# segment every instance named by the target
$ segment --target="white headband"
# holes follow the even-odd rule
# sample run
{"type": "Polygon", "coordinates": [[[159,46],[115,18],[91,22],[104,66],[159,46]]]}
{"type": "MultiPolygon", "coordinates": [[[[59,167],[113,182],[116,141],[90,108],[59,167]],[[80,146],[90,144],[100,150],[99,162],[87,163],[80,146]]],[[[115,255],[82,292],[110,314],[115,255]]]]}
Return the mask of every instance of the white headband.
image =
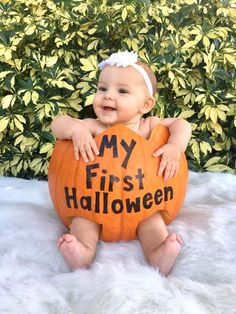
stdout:
{"type": "Polygon", "coordinates": [[[138,55],[134,52],[124,51],[122,52],[114,53],[107,59],[101,62],[98,66],[100,70],[103,70],[105,66],[110,65],[110,66],[123,67],[131,66],[137,70],[143,77],[144,79],[150,95],[153,96],[153,90],[150,78],[146,72],[141,66],[137,64],[138,59],[138,55]]]}

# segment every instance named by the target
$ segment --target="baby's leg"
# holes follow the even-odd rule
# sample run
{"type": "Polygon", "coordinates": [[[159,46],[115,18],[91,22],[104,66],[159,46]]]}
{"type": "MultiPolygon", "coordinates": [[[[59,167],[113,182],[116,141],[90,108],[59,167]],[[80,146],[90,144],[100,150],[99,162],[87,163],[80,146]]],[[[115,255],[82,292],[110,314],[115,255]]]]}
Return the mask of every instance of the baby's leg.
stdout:
{"type": "Polygon", "coordinates": [[[174,233],[169,235],[165,224],[159,212],[150,217],[139,223],[137,231],[137,234],[143,249],[144,254],[147,260],[152,266],[157,267],[162,274],[166,276],[169,274],[180,252],[181,248],[182,241],[180,237],[174,233]]]}
{"type": "Polygon", "coordinates": [[[86,219],[79,217],[75,217],[72,221],[70,228],[70,234],[65,234],[59,238],[58,242],[58,246],[62,254],[66,260],[68,264],[72,270],[79,268],[88,268],[94,259],[96,252],[97,243],[99,238],[100,229],[100,225],[96,223],[86,219]]]}

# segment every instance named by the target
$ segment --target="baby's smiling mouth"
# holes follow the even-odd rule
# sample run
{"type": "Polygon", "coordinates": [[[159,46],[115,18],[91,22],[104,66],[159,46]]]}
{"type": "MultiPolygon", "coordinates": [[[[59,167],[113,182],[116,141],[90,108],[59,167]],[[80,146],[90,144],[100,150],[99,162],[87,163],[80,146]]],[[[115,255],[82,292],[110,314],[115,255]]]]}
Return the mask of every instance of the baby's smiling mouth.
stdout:
{"type": "Polygon", "coordinates": [[[103,106],[103,110],[108,111],[115,111],[116,109],[110,106],[103,106]]]}

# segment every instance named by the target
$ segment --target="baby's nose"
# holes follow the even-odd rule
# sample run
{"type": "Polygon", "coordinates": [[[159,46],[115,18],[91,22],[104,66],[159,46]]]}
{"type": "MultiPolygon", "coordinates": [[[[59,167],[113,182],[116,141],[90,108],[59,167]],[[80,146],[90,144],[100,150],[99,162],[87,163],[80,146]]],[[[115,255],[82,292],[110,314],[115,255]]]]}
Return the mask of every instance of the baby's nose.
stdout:
{"type": "Polygon", "coordinates": [[[107,91],[105,95],[105,98],[110,100],[114,98],[112,92],[111,91],[107,91]]]}

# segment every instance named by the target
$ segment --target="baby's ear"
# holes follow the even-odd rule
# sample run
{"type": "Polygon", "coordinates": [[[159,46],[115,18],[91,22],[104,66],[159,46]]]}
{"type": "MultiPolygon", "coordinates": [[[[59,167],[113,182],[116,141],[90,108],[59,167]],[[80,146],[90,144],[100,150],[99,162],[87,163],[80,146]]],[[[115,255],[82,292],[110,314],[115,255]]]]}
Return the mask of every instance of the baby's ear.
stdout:
{"type": "Polygon", "coordinates": [[[151,111],[155,105],[155,98],[151,96],[148,96],[146,99],[144,104],[141,110],[141,113],[144,114],[145,114],[151,111]]]}

